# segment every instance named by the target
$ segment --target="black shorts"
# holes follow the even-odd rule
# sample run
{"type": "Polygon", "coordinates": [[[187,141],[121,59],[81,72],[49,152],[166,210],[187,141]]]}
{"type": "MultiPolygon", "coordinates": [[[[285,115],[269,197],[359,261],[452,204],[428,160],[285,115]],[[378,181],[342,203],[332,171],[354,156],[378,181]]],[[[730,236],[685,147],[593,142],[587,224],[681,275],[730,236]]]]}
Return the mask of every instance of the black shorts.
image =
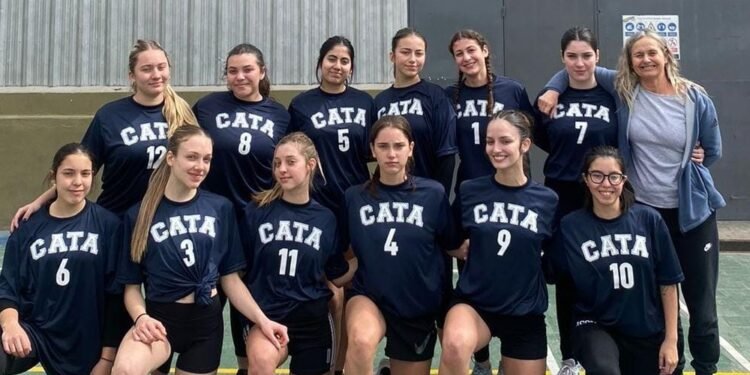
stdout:
{"type": "Polygon", "coordinates": [[[107,294],[105,302],[105,318],[102,336],[102,345],[105,347],[111,347],[118,348],[128,330],[133,326],[133,320],[129,315],[125,307],[123,294],[107,294]]]}
{"type": "Polygon", "coordinates": [[[419,362],[432,359],[437,338],[436,323],[437,314],[435,314],[414,318],[401,318],[381,310],[386,323],[386,341],[385,354],[389,357],[398,360],[412,362],[419,362]]]}
{"type": "MultiPolygon", "coordinates": [[[[286,325],[289,338],[288,351],[291,358],[289,366],[290,373],[298,375],[320,375],[330,371],[334,358],[333,344],[334,340],[334,327],[332,318],[329,313],[328,298],[303,303],[294,308],[286,317],[276,322],[286,325]]],[[[245,337],[254,324],[245,318],[246,325],[245,332],[245,337]]]]}
{"type": "MultiPolygon", "coordinates": [[[[172,352],[180,354],[177,360],[176,367],[181,370],[196,373],[202,373],[213,372],[219,367],[223,341],[223,319],[221,305],[218,296],[214,296],[210,305],[167,303],[146,301],[146,310],[151,317],[160,321],[166,329],[172,352]]],[[[170,359],[158,368],[160,372],[168,373],[171,362],[171,354],[170,359]]]]}
{"type": "Polygon", "coordinates": [[[547,348],[546,325],[544,315],[530,315],[518,316],[504,315],[491,312],[478,308],[472,303],[466,300],[459,298],[455,298],[451,306],[461,303],[469,305],[474,309],[489,328],[491,336],[500,338],[501,344],[501,355],[511,358],[525,360],[535,360],[547,358],[547,348]]]}

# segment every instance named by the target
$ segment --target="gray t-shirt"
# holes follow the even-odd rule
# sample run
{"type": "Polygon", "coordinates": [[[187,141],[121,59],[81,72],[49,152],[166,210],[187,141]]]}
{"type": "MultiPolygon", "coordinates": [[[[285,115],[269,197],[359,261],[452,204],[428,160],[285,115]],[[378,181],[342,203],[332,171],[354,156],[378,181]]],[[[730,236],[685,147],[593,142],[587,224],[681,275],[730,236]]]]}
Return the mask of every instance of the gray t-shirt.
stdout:
{"type": "Polygon", "coordinates": [[[632,151],[635,173],[630,173],[630,180],[635,190],[636,199],[649,205],[661,208],[678,208],[678,176],[687,140],[687,128],[684,103],[684,99],[676,95],[662,95],[650,92],[642,89],[636,97],[629,125],[628,136],[632,151]]]}

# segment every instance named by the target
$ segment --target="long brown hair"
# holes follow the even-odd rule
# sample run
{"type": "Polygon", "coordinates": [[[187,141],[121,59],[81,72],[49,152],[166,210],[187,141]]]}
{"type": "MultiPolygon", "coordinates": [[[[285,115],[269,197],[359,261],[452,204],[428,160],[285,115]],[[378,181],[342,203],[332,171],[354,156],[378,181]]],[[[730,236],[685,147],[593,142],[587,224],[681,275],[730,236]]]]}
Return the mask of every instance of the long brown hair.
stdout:
{"type": "MultiPolygon", "coordinates": [[[[484,59],[487,73],[486,82],[488,93],[487,98],[488,102],[487,107],[488,109],[487,114],[488,118],[492,116],[494,107],[494,101],[493,84],[495,77],[495,75],[492,70],[491,60],[492,56],[489,48],[489,44],[484,36],[478,32],[470,29],[466,29],[456,32],[453,36],[448,46],[450,54],[455,57],[453,47],[456,42],[463,39],[475,40],[481,49],[486,48],[488,52],[488,56],[484,59]]],[[[460,91],[464,85],[464,80],[465,78],[463,73],[459,68],[458,73],[457,88],[455,91],[452,99],[457,111],[458,111],[458,102],[460,91]]]]}
{"type": "MultiPolygon", "coordinates": [[[[147,190],[141,202],[138,214],[131,239],[131,259],[135,262],[139,264],[145,254],[151,224],[156,211],[164,195],[166,186],[171,174],[171,167],[166,163],[166,156],[152,174],[150,178],[147,190]]],[[[175,129],[174,133],[168,139],[167,152],[177,156],[180,145],[195,136],[202,136],[210,138],[207,132],[198,126],[182,126],[175,129]]]]}
{"type": "MultiPolygon", "coordinates": [[[[172,135],[177,127],[184,125],[191,125],[198,126],[197,120],[189,104],[174,91],[169,82],[166,81],[164,91],[164,103],[162,111],[168,125],[168,135],[172,135]]],[[[134,74],[140,53],[149,50],[155,50],[162,51],[167,59],[168,63],[171,69],[171,62],[167,53],[158,42],[151,40],[141,40],[139,39],[132,48],[129,55],[129,73],[134,74]]],[[[136,86],[133,81],[130,88],[135,92],[136,86]]]]}

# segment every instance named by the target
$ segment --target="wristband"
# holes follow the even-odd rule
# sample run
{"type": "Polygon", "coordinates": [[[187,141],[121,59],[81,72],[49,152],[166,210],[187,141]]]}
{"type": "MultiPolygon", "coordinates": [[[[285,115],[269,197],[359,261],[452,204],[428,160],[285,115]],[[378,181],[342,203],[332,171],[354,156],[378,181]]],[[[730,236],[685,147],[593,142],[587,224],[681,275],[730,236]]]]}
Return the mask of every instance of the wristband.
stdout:
{"type": "Polygon", "coordinates": [[[142,317],[146,315],[148,315],[148,314],[144,312],[145,313],[143,313],[139,315],[138,315],[134,321],[134,325],[136,325],[138,320],[142,317]]]}

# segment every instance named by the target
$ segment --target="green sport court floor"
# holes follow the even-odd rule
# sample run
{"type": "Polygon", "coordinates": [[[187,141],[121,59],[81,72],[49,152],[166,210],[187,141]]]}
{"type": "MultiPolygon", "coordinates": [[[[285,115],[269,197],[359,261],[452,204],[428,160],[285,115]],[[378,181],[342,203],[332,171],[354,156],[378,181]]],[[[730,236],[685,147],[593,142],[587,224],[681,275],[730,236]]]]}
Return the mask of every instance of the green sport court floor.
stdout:
{"type": "MultiPolygon", "coordinates": [[[[718,297],[719,320],[721,339],[721,356],[718,366],[720,374],[739,374],[750,375],[750,253],[722,253],[720,257],[720,275],[718,297]]],[[[554,308],[554,289],[550,286],[549,291],[551,307],[547,314],[548,340],[548,374],[556,374],[561,360],[554,308]]],[[[225,311],[226,326],[223,353],[219,374],[235,374],[236,364],[233,354],[234,350],[229,333],[227,312],[225,311]]],[[[495,368],[499,359],[499,343],[495,338],[491,345],[492,360],[495,368]]],[[[0,260],[4,252],[8,232],[0,232],[0,260]]],[[[440,350],[439,344],[432,362],[433,374],[437,373],[440,350]]],[[[681,305],[681,316],[687,329],[687,311],[681,305]]],[[[41,367],[35,367],[27,374],[39,374],[44,372],[41,367]]],[[[378,363],[383,356],[382,343],[374,365],[378,363]]],[[[285,364],[281,369],[277,370],[277,374],[289,374],[285,364]]],[[[688,366],[685,373],[692,374],[692,368],[688,366]]],[[[689,352],[686,352],[688,364],[691,358],[689,352]]]]}

